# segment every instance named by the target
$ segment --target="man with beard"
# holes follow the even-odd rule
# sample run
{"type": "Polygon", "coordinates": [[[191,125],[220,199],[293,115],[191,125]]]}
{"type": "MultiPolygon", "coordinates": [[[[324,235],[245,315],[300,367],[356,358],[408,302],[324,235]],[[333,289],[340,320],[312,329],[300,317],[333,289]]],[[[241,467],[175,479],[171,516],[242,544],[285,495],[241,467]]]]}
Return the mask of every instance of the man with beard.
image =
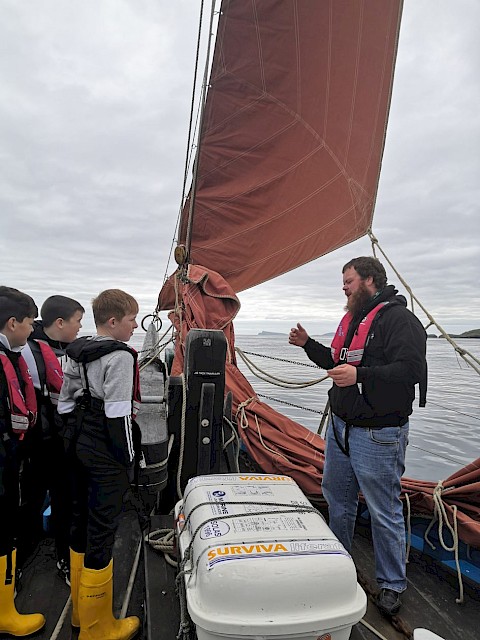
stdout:
{"type": "Polygon", "coordinates": [[[406,300],[392,285],[388,285],[385,269],[378,259],[371,257],[359,257],[351,260],[343,267],[343,289],[347,297],[346,314],[341,320],[331,346],[327,347],[310,338],[300,323],[290,331],[289,343],[302,347],[313,362],[326,370],[333,383],[329,395],[331,412],[326,439],[325,462],[322,487],[329,510],[329,522],[331,529],[349,552],[352,546],[359,492],[363,494],[370,513],[377,581],[380,590],[376,604],[384,615],[393,616],[401,607],[400,594],[406,587],[405,529],[401,499],[401,477],[404,471],[409,425],[416,384],[420,383],[420,406],[424,406],[426,387],[426,333],[419,320],[406,307],[406,300]]]}

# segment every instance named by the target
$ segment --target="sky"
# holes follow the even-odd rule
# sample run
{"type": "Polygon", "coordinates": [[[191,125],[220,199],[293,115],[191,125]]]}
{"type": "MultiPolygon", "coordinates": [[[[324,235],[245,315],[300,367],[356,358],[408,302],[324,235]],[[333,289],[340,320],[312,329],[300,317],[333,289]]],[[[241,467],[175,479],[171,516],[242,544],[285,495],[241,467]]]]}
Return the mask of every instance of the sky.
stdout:
{"type": "MultiPolygon", "coordinates": [[[[48,295],[61,294],[77,298],[87,309],[83,329],[93,329],[90,300],[103,289],[117,287],[132,293],[140,302],[140,317],[153,311],[165,275],[182,194],[200,0],[85,0],[81,2],[0,0],[0,283],[28,292],[40,306],[48,295]]],[[[480,1],[470,0],[405,0],[390,115],[373,227],[381,248],[424,306],[448,333],[480,328],[480,297],[478,290],[480,255],[480,38],[480,1]]],[[[370,240],[364,238],[288,274],[238,295],[243,306],[234,324],[237,334],[265,331],[287,332],[298,320],[314,335],[334,330],[344,307],[341,267],[352,257],[371,254],[370,240]]],[[[387,263],[388,280],[406,292],[387,263]]],[[[413,309],[425,320],[418,305],[413,309]]]]}

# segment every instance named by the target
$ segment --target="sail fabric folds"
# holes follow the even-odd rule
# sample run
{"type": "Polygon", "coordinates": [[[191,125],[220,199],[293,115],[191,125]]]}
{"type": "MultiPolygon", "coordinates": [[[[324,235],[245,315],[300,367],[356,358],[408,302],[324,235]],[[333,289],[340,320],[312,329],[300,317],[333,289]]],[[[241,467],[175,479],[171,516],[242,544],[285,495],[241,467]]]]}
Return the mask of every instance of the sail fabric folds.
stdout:
{"type": "MultiPolygon", "coordinates": [[[[401,0],[223,0],[197,158],[198,174],[194,192],[190,261],[216,270],[227,280],[236,293],[277,276],[361,237],[371,225],[384,145],[402,4],[401,0]]],[[[190,204],[188,200],[180,221],[180,243],[186,243],[190,204]]],[[[172,308],[173,299],[171,295],[162,295],[163,309],[172,308]]]]}

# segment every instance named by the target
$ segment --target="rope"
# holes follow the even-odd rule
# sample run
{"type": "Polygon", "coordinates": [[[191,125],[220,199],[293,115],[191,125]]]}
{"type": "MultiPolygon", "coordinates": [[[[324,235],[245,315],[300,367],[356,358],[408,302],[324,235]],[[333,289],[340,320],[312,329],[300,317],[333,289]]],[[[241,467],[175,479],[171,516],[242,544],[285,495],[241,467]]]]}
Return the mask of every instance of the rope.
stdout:
{"type": "MultiPolygon", "coordinates": [[[[235,442],[235,448],[234,467],[235,465],[234,473],[240,473],[239,463],[240,445],[240,441],[238,433],[233,423],[225,416],[223,416],[223,421],[228,424],[232,431],[232,435],[227,441],[223,443],[223,450],[225,451],[230,443],[235,442]]],[[[224,432],[222,428],[222,434],[224,438],[224,432]]]]}
{"type": "Polygon", "coordinates": [[[131,597],[138,568],[142,546],[142,541],[141,536],[137,546],[136,553],[130,574],[129,580],[126,591],[124,597],[120,614],[120,619],[124,619],[126,616],[131,597]]]}
{"type": "Polygon", "coordinates": [[[179,459],[176,482],[177,494],[179,499],[183,499],[183,494],[181,488],[181,475],[182,469],[185,444],[186,418],[186,406],[187,402],[186,391],[186,383],[184,373],[182,373],[180,377],[182,382],[182,406],[181,425],[180,444],[179,459]]]}
{"type": "Polygon", "coordinates": [[[173,334],[168,341],[163,344],[161,344],[162,341],[169,332],[173,332],[173,325],[171,325],[157,341],[151,348],[143,350],[138,351],[138,353],[145,353],[152,354],[148,360],[142,362],[139,366],[139,371],[143,371],[146,367],[154,361],[168,345],[173,342],[173,334]]]}
{"type": "MultiPolygon", "coordinates": [[[[357,580],[369,598],[373,603],[377,603],[378,590],[378,586],[372,584],[368,578],[357,568],[357,580]]],[[[387,620],[394,629],[401,633],[403,637],[409,640],[413,640],[413,631],[403,618],[398,615],[395,615],[387,620]]],[[[364,619],[359,622],[373,632],[378,637],[384,639],[377,630],[369,626],[364,619]]]]}
{"type": "Polygon", "coordinates": [[[318,429],[317,432],[322,438],[325,438],[327,427],[328,429],[328,418],[330,411],[330,401],[328,398],[327,400],[320,424],[318,429]]]}
{"type": "MultiPolygon", "coordinates": [[[[245,430],[249,427],[248,418],[245,409],[249,404],[257,400],[256,398],[252,397],[243,402],[239,404],[237,409],[236,416],[237,423],[240,422],[240,427],[245,430]],[[238,416],[240,412],[240,419],[238,416]]],[[[276,456],[283,458],[287,463],[289,462],[288,458],[283,454],[267,446],[263,440],[260,427],[256,413],[253,415],[257,427],[257,431],[261,445],[263,446],[265,450],[276,456]]]]}
{"type": "MultiPolygon", "coordinates": [[[[242,353],[268,359],[295,365],[313,368],[318,370],[318,366],[313,364],[302,362],[281,358],[259,353],[246,351],[242,350],[242,353]]],[[[235,350],[238,351],[238,347],[236,347],[235,350]]]]}
{"type": "Polygon", "coordinates": [[[360,619],[360,624],[361,624],[365,627],[377,637],[381,640],[389,640],[384,636],[371,625],[364,619],[360,619]]]}
{"type": "Polygon", "coordinates": [[[176,583],[180,606],[180,624],[178,633],[176,637],[177,640],[189,640],[190,636],[190,620],[187,607],[185,580],[184,581],[185,571],[181,570],[177,575],[176,579],[176,583]]]}
{"type": "Polygon", "coordinates": [[[167,282],[169,266],[178,230],[186,193],[186,187],[191,157],[192,147],[192,139],[195,135],[196,129],[192,136],[192,130],[193,116],[195,105],[195,90],[197,82],[199,57],[200,57],[201,40],[204,6],[204,0],[201,0],[197,41],[196,53],[193,78],[192,93],[187,141],[187,145],[185,157],[184,176],[182,188],[182,193],[179,211],[167,261],[163,282],[167,282]]]}
{"type": "Polygon", "coordinates": [[[58,637],[63,628],[64,623],[67,615],[69,611],[72,600],[71,601],[71,596],[70,594],[63,608],[59,618],[50,638],[50,640],[57,640],[58,637]]]}
{"type": "Polygon", "coordinates": [[[465,412],[459,411],[454,408],[453,408],[439,404],[440,403],[432,402],[433,401],[429,400],[429,404],[432,405],[442,408],[442,409],[451,411],[459,415],[461,415],[475,420],[480,421],[480,416],[471,414],[465,412]]]}
{"type": "Polygon", "coordinates": [[[452,505],[453,515],[453,527],[449,522],[442,496],[444,489],[442,481],[439,481],[434,490],[433,496],[434,506],[434,512],[433,517],[424,535],[424,539],[433,550],[437,549],[429,539],[428,535],[434,524],[438,521],[438,535],[440,544],[445,551],[454,553],[455,564],[456,568],[459,587],[459,598],[456,599],[456,603],[460,604],[464,602],[464,593],[463,580],[459,562],[459,544],[457,522],[457,509],[456,505],[452,505]],[[451,547],[446,544],[443,538],[443,529],[444,525],[448,528],[452,536],[453,543],[451,547]]]}
{"type": "Polygon", "coordinates": [[[412,309],[413,311],[413,301],[415,301],[425,314],[429,321],[429,326],[434,325],[448,342],[452,345],[455,350],[464,360],[464,361],[480,375],[480,360],[471,353],[458,345],[436,321],[413,293],[410,287],[402,277],[378,243],[378,239],[374,235],[370,228],[367,232],[370,238],[372,245],[372,251],[375,257],[376,253],[374,248],[377,247],[384,257],[409,294],[411,299],[412,309]],[[469,357],[473,362],[468,359],[469,357]]]}
{"type": "Polygon", "coordinates": [[[174,529],[164,528],[166,529],[157,529],[148,533],[145,537],[145,541],[149,544],[151,548],[164,554],[167,563],[176,568],[178,567],[178,562],[172,557],[175,555],[174,534],[174,529]]]}
{"type": "Polygon", "coordinates": [[[258,396],[259,397],[274,401],[284,405],[299,409],[320,415],[324,415],[324,412],[314,409],[308,407],[304,407],[284,400],[259,393],[258,396]]]}
{"type": "Polygon", "coordinates": [[[237,347],[236,350],[250,371],[257,377],[262,380],[283,388],[296,389],[306,388],[324,381],[330,377],[327,375],[311,381],[301,382],[285,380],[282,379],[269,374],[253,363],[245,354],[242,350],[237,347]]]}
{"type": "MultiPolygon", "coordinates": [[[[195,189],[199,167],[200,145],[200,139],[197,144],[196,157],[194,164],[192,182],[192,188],[190,194],[190,202],[187,226],[186,235],[186,243],[187,257],[190,253],[192,229],[193,225],[193,216],[196,191],[195,189]]],[[[204,75],[200,102],[201,110],[200,114],[199,131],[201,136],[203,124],[205,104],[206,104],[206,95],[208,83],[207,81],[210,58],[210,54],[212,38],[211,39],[215,9],[215,0],[212,0],[209,28],[210,35],[207,48],[204,75]]]]}
{"type": "Polygon", "coordinates": [[[237,408],[236,416],[237,425],[239,422],[242,429],[247,429],[249,426],[248,419],[246,415],[245,408],[250,404],[258,400],[254,395],[245,401],[239,404],[237,408]],[[240,413],[240,418],[239,416],[240,413]]]}

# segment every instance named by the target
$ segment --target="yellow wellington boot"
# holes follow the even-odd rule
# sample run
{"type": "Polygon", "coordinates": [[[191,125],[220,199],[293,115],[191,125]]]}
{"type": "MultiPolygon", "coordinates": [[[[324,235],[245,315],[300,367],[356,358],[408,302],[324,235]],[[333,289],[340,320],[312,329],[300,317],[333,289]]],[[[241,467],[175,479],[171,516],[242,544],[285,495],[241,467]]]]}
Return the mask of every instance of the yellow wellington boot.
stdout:
{"type": "Polygon", "coordinates": [[[78,611],[78,597],[80,581],[80,576],[83,568],[84,556],[86,554],[76,552],[72,549],[70,549],[70,574],[71,594],[72,604],[71,625],[74,627],[80,627],[80,621],[78,611]]]}
{"type": "Polygon", "coordinates": [[[100,570],[95,570],[84,567],[81,573],[78,600],[78,608],[80,623],[80,629],[79,640],[129,640],[134,637],[140,627],[140,621],[135,615],[121,620],[114,618],[112,610],[113,598],[113,559],[108,566],[100,570]]]}
{"type": "Polygon", "coordinates": [[[45,617],[41,614],[28,614],[24,615],[17,612],[14,601],[15,578],[16,558],[16,548],[12,552],[12,572],[7,577],[7,556],[0,556],[0,634],[8,634],[17,637],[22,637],[34,633],[42,628],[45,624],[45,617]]]}

